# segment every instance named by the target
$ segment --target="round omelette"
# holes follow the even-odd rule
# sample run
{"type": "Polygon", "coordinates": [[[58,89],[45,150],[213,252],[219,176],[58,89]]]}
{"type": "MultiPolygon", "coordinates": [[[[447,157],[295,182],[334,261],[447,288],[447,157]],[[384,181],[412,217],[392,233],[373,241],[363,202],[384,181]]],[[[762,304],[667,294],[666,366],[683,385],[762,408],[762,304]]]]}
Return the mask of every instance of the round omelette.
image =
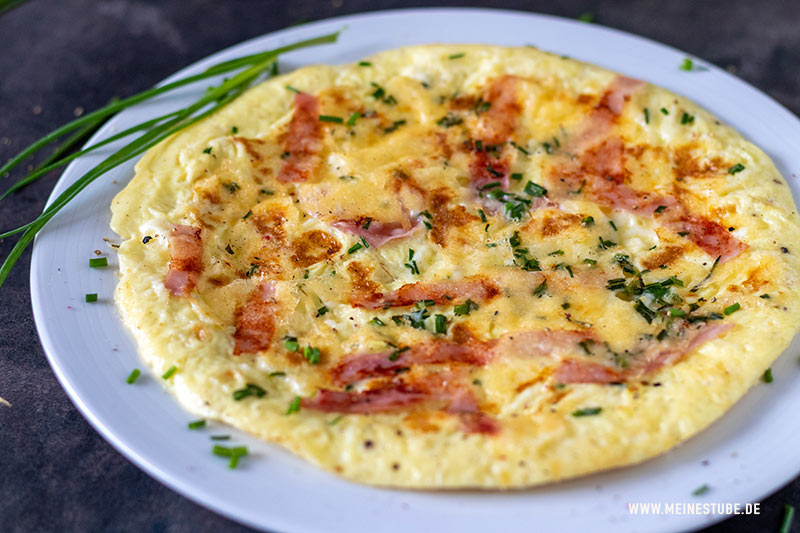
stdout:
{"type": "Polygon", "coordinates": [[[639,462],[682,443],[725,413],[760,377],[792,339],[800,321],[800,222],[787,184],[765,153],[695,104],[661,88],[590,65],[534,49],[468,45],[428,45],[390,50],[349,66],[309,66],[257,85],[220,111],[155,146],[138,163],[134,180],[113,200],[112,228],[121,238],[116,302],[146,361],[190,412],[226,423],[283,446],[327,470],[363,483],[414,488],[504,488],[530,486],[639,462]]]}

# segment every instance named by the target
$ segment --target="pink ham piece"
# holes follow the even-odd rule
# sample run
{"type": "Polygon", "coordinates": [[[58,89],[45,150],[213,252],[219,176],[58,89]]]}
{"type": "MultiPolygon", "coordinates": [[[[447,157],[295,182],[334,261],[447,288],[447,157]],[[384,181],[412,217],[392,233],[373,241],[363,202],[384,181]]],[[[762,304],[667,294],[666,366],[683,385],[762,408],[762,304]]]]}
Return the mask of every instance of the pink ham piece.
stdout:
{"type": "Polygon", "coordinates": [[[319,120],[319,102],[314,96],[303,92],[296,94],[294,101],[295,107],[284,142],[284,150],[288,154],[277,176],[279,182],[300,182],[308,180],[313,174],[320,162],[320,154],[323,145],[322,138],[322,130],[319,120]]]}
{"type": "Polygon", "coordinates": [[[748,248],[748,245],[740,241],[728,232],[722,225],[699,216],[687,214],[668,221],[667,226],[678,232],[689,232],[688,239],[713,257],[720,257],[720,263],[724,263],[729,260],[736,257],[748,248]]]}
{"type": "Polygon", "coordinates": [[[301,408],[320,411],[354,414],[388,413],[408,410],[412,407],[421,405],[451,413],[458,416],[463,431],[470,433],[497,434],[500,430],[500,426],[494,419],[480,411],[472,391],[450,373],[432,374],[412,382],[395,381],[383,384],[379,387],[358,392],[354,391],[338,391],[327,389],[320,389],[315,396],[302,399],[301,408]]]}
{"type": "Polygon", "coordinates": [[[703,344],[722,335],[733,327],[732,323],[717,323],[686,328],[682,337],[677,342],[664,343],[650,342],[630,368],[624,369],[613,368],[599,363],[582,359],[566,359],[559,366],[554,376],[556,381],[560,383],[606,383],[621,382],[629,378],[637,378],[653,372],[666,365],[675,363],[681,358],[703,344]]]}
{"type": "Polygon", "coordinates": [[[461,343],[445,340],[436,340],[411,346],[406,349],[387,350],[375,353],[348,354],[331,372],[332,380],[336,385],[344,385],[368,378],[394,374],[400,369],[414,365],[457,364],[480,366],[487,364],[497,353],[511,353],[521,357],[559,357],[573,353],[579,342],[592,339],[591,335],[583,332],[566,330],[537,330],[509,334],[494,340],[486,341],[471,340],[461,343]]]}
{"type": "Polygon", "coordinates": [[[252,353],[265,350],[269,348],[275,333],[275,316],[277,309],[277,304],[275,298],[275,288],[272,282],[264,282],[257,286],[250,295],[245,305],[237,311],[235,318],[236,330],[234,334],[234,356],[243,353],[252,353]]]}
{"type": "Polygon", "coordinates": [[[395,374],[399,369],[406,368],[413,364],[433,364],[458,363],[477,366],[485,364],[491,357],[492,342],[469,342],[460,344],[443,340],[423,343],[403,349],[396,349],[373,353],[353,354],[349,355],[330,371],[334,384],[343,385],[367,378],[395,374]]]}
{"type": "Polygon", "coordinates": [[[362,220],[343,220],[332,223],[332,226],[340,230],[363,238],[370,246],[379,247],[393,240],[406,238],[422,227],[422,222],[417,218],[412,221],[402,222],[384,222],[366,219],[362,220]],[[367,224],[367,228],[363,227],[367,224]]]}
{"type": "Polygon", "coordinates": [[[170,257],[169,268],[165,278],[164,284],[173,296],[188,296],[196,286],[203,268],[203,248],[201,234],[201,228],[184,225],[173,225],[169,237],[169,245],[170,257]]]}
{"type": "Polygon", "coordinates": [[[478,302],[486,302],[499,294],[500,290],[495,283],[481,276],[474,276],[455,281],[448,280],[429,282],[421,282],[403,285],[398,289],[385,295],[381,299],[356,297],[359,299],[352,299],[351,306],[371,309],[377,309],[387,307],[400,307],[413,305],[420,301],[432,300],[436,305],[447,304],[458,304],[468,299],[478,302]]]}

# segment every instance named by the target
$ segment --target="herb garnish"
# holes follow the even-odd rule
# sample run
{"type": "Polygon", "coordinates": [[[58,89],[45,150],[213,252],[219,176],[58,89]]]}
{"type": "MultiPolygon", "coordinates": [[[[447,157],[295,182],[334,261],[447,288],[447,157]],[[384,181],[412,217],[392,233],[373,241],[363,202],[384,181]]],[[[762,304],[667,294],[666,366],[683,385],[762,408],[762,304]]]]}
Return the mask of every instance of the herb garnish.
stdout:
{"type": "Polygon", "coordinates": [[[419,275],[420,271],[416,262],[414,259],[415,252],[413,249],[409,249],[408,254],[408,262],[403,265],[409,269],[412,275],[419,275]]]}
{"type": "Polygon", "coordinates": [[[163,374],[162,375],[162,379],[167,380],[174,375],[177,370],[177,366],[173,365],[163,374]]]}
{"type": "Polygon", "coordinates": [[[90,303],[97,302],[99,296],[95,293],[88,293],[86,294],[85,295],[85,301],[86,303],[90,303]]]}
{"type": "Polygon", "coordinates": [[[459,116],[451,112],[449,112],[444,116],[437,120],[436,124],[445,128],[449,128],[455,125],[463,124],[463,119],[459,116]]]}
{"type": "Polygon", "coordinates": [[[347,127],[353,127],[358,119],[361,115],[357,112],[353,112],[350,116],[346,122],[347,127]]]}
{"type": "Polygon", "coordinates": [[[323,306],[316,310],[316,317],[319,317],[324,315],[329,311],[328,307],[323,305],[323,306]]]}
{"type": "Polygon", "coordinates": [[[546,293],[547,287],[547,281],[546,279],[540,283],[533,291],[533,295],[539,298],[540,298],[546,293]]]}
{"type": "Polygon", "coordinates": [[[206,421],[201,419],[202,420],[198,420],[194,421],[188,423],[188,429],[192,430],[204,428],[206,424],[206,421]]]}
{"type": "Polygon", "coordinates": [[[299,344],[296,337],[291,336],[287,336],[285,339],[284,346],[288,351],[292,352],[296,352],[299,348],[299,344]]]}
{"type": "Polygon", "coordinates": [[[314,347],[306,346],[303,352],[304,357],[312,364],[319,364],[320,360],[320,356],[321,352],[319,348],[314,347]]]}
{"type": "Polygon", "coordinates": [[[710,490],[710,486],[708,484],[704,484],[692,491],[692,495],[695,496],[700,496],[706,493],[710,490]]]}
{"type": "Polygon", "coordinates": [[[436,314],[434,317],[434,332],[437,334],[447,334],[447,329],[446,316],[441,314],[436,314]]]}
{"type": "Polygon", "coordinates": [[[449,56],[448,59],[452,60],[461,58],[465,56],[465,53],[457,53],[449,56]]]}
{"type": "Polygon", "coordinates": [[[248,397],[253,396],[260,398],[267,394],[266,390],[259,386],[251,383],[247,383],[245,387],[241,389],[235,390],[232,395],[235,401],[240,401],[248,397]]]}
{"type": "Polygon", "coordinates": [[[342,124],[344,121],[341,117],[328,115],[319,115],[319,120],[323,122],[342,124]]]}
{"type": "Polygon", "coordinates": [[[727,172],[732,175],[733,175],[744,170],[745,170],[745,166],[740,163],[737,163],[729,168],[727,172]]]}
{"type": "Polygon", "coordinates": [[[741,309],[741,305],[737,302],[725,308],[724,309],[724,315],[728,316],[741,309]]]}
{"type": "Polygon", "coordinates": [[[455,305],[454,308],[454,313],[459,316],[464,316],[469,315],[471,311],[476,310],[480,307],[470,299],[467,299],[463,304],[455,305]]]}
{"type": "Polygon", "coordinates": [[[689,115],[687,112],[683,112],[681,119],[681,123],[682,125],[689,124],[694,122],[694,117],[693,115],[689,115]]]}
{"type": "Polygon", "coordinates": [[[772,383],[773,381],[773,377],[772,373],[771,368],[767,368],[762,376],[762,381],[765,383],[772,383]]]}
{"type": "Polygon", "coordinates": [[[134,369],[130,374],[126,380],[126,384],[131,384],[135,383],[139,376],[140,376],[141,372],[139,369],[134,369]]]}
{"type": "Polygon", "coordinates": [[[234,469],[238,464],[239,458],[248,455],[248,450],[246,446],[232,447],[230,448],[218,445],[215,445],[212,449],[212,453],[218,456],[230,458],[229,465],[229,469],[234,469]]]}
{"type": "Polygon", "coordinates": [[[300,411],[300,407],[301,397],[296,395],[288,407],[285,415],[290,415],[294,413],[298,413],[300,411]]]}
{"type": "Polygon", "coordinates": [[[102,257],[100,258],[91,258],[89,261],[89,267],[92,268],[103,268],[108,266],[108,261],[106,257],[102,257]]]}
{"type": "Polygon", "coordinates": [[[588,407],[586,408],[579,409],[572,412],[572,416],[577,417],[592,416],[600,414],[602,411],[602,407],[588,407]]]}

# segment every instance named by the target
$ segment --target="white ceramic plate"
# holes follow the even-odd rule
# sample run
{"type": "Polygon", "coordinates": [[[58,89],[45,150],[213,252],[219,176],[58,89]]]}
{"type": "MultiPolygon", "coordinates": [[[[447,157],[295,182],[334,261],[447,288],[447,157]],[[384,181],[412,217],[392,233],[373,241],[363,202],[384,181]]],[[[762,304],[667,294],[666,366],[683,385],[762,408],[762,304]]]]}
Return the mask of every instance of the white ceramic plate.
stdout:
{"type": "MultiPolygon", "coordinates": [[[[103,240],[117,238],[108,228],[110,199],[131,179],[133,165],[128,163],[93,184],[49,224],[36,240],[31,267],[31,286],[34,315],[44,348],[57,377],[81,412],[109,442],[148,473],[180,493],[231,518],[256,527],[284,531],[506,531],[557,530],[564,531],[673,531],[701,527],[724,517],[689,515],[631,516],[628,502],[756,502],[795,477],[800,470],[800,425],[786,421],[800,410],[800,369],[796,362],[798,339],[773,367],[775,383],[757,386],[716,424],[674,451],[644,464],[537,489],[504,493],[468,492],[413,492],[371,488],[340,480],[274,446],[212,423],[203,431],[188,431],[190,417],[161,387],[160,378],[145,371],[135,386],[124,383],[132,368],[144,366],[112,303],[116,269],[115,255],[103,240]],[[248,445],[252,453],[235,471],[228,470],[226,461],[211,454],[210,433],[232,433],[234,442],[248,445]],[[110,269],[90,269],[87,262],[96,248],[108,256],[110,269]],[[99,303],[84,304],[84,293],[100,293],[99,303]],[[698,499],[690,493],[705,483],[712,489],[698,499]]],[[[800,169],[800,121],[770,98],[714,66],[703,72],[685,72],[677,68],[687,54],[644,39],[594,25],[552,17],[504,11],[465,9],[437,9],[384,12],[333,19],[272,33],[219,53],[178,73],[176,77],[196,73],[218,61],[263,50],[347,27],[337,44],[290,53],[281,59],[282,71],[317,62],[333,64],[353,61],[378,51],[411,44],[439,42],[477,42],[504,45],[531,44],[640,78],[690,97],[741,132],[771,156],[798,198],[800,184],[794,173],[800,169]]],[[[125,111],[114,118],[95,136],[95,140],[184,105],[204,91],[201,86],[125,111]]],[[[57,195],[110,152],[106,151],[70,164],[56,187],[57,195]]]]}

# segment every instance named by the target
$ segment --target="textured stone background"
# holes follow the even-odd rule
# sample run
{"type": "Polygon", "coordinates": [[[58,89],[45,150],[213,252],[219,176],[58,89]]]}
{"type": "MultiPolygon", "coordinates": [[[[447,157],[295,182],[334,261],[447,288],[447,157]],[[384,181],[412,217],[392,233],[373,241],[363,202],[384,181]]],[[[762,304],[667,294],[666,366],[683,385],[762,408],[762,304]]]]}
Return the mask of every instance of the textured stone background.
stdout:
{"type": "MultiPolygon", "coordinates": [[[[3,52],[0,56],[0,160],[4,160],[41,135],[71,118],[78,108],[94,109],[114,96],[126,96],[145,89],[180,68],[221,48],[298,22],[378,9],[427,6],[425,2],[404,0],[342,0],[274,2],[251,0],[34,0],[0,18],[3,52]]],[[[13,408],[0,407],[0,531],[114,531],[227,532],[248,530],[192,503],[151,479],[120,455],[87,424],[63,392],[48,365],[36,335],[30,309],[28,280],[29,254],[25,254],[0,292],[0,396],[12,402],[13,408]]],[[[477,5],[535,11],[569,17],[592,11],[600,24],[642,35],[684,50],[726,68],[777,99],[796,114],[800,111],[800,1],[722,1],[606,0],[522,0],[499,2],[440,2],[436,5],[477,5]]],[[[784,503],[800,503],[800,479],[765,500],[761,516],[733,518],[709,530],[742,532],[778,530],[784,503]]],[[[37,215],[57,175],[52,175],[0,205],[0,229],[13,227],[37,215]]],[[[11,249],[11,241],[0,243],[3,257],[11,249]]]]}

